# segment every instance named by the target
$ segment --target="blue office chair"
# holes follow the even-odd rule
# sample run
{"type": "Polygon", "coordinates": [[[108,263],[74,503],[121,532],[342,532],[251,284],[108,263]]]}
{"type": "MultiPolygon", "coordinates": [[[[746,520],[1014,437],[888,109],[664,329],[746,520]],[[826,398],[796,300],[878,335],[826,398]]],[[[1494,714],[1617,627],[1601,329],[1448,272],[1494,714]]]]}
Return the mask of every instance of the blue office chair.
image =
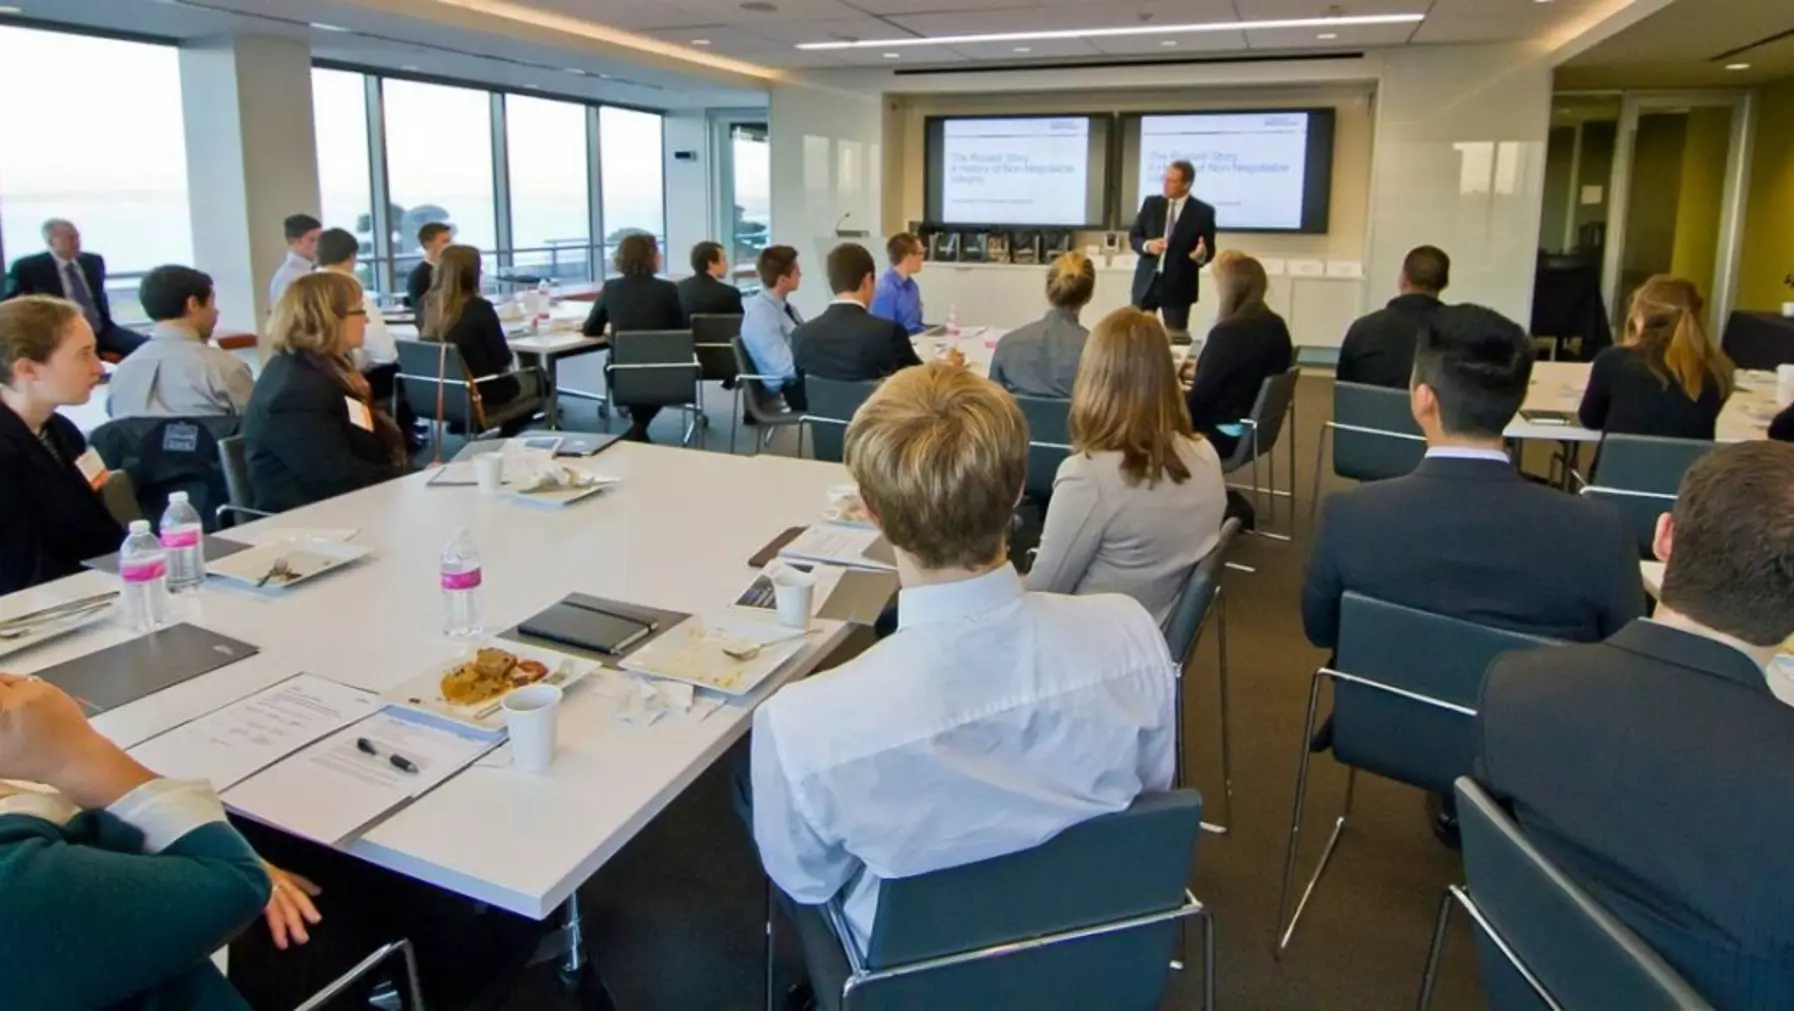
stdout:
{"type": "MultiPolygon", "coordinates": [[[[829,1011],[873,1011],[1017,1008],[1040,1009],[1158,1009],[1178,926],[1189,917],[1205,921],[1203,1008],[1213,1010],[1215,980],[1213,925],[1208,911],[1186,888],[1202,813],[1202,795],[1192,790],[1140,796],[1128,809],[1073,826],[1033,850],[881,884],[876,916],[864,954],[852,940],[834,946],[806,945],[806,960],[820,1007],[829,1011]]],[[[798,907],[798,916],[825,917],[836,938],[852,938],[838,900],[820,907],[798,907]]]]}
{"type": "Polygon", "coordinates": [[[1710,1011],[1711,1005],[1639,938],[1542,854],[1503,808],[1469,777],[1455,783],[1467,886],[1450,886],[1442,903],[1423,980],[1419,1009],[1428,1010],[1453,905],[1461,905],[1479,929],[1481,972],[1490,1007],[1504,1009],[1589,1009],[1622,1008],[1634,1011],[1710,1011]]]}
{"type": "Polygon", "coordinates": [[[1333,419],[1325,422],[1317,450],[1309,523],[1311,529],[1321,500],[1322,462],[1330,433],[1333,446],[1333,473],[1338,477],[1363,482],[1381,480],[1407,475],[1425,458],[1426,440],[1412,416],[1408,391],[1363,384],[1335,382],[1333,392],[1333,419]]]}
{"type": "Polygon", "coordinates": [[[1024,488],[1029,497],[1041,502],[1050,497],[1059,466],[1072,452],[1069,430],[1070,400],[1016,395],[1014,399],[1021,409],[1029,428],[1028,468],[1024,488]]]}
{"type": "Polygon", "coordinates": [[[1613,433],[1604,436],[1589,483],[1579,491],[1582,495],[1612,501],[1620,510],[1628,532],[1634,536],[1641,558],[1653,558],[1655,529],[1658,517],[1673,507],[1682,478],[1693,463],[1717,447],[1715,442],[1613,433]]]}
{"type": "MultiPolygon", "coordinates": [[[[1230,818],[1233,792],[1231,761],[1226,604],[1220,579],[1228,551],[1242,524],[1237,517],[1224,522],[1216,545],[1192,570],[1166,629],[1167,644],[1172,657],[1180,665],[1176,693],[1177,732],[1175,786],[1186,786],[1184,735],[1185,685],[1200,636],[1212,613],[1216,619],[1218,639],[1218,683],[1220,710],[1220,740],[1225,810],[1230,818]]],[[[1203,823],[1203,829],[1219,834],[1228,833],[1226,822],[1203,823]]]]}
{"type": "Polygon", "coordinates": [[[806,430],[810,433],[813,459],[838,463],[843,461],[846,429],[858,409],[871,395],[878,385],[876,381],[850,382],[807,376],[803,380],[807,408],[802,419],[803,427],[800,431],[799,457],[802,456],[802,435],[806,430]]]}
{"type": "Polygon", "coordinates": [[[1279,935],[1273,954],[1280,959],[1332,857],[1351,810],[1356,773],[1360,770],[1446,796],[1458,777],[1469,774],[1474,754],[1475,708],[1488,664],[1500,653],[1554,644],[1553,640],[1491,628],[1347,592],[1342,599],[1336,669],[1321,667],[1313,674],[1301,747],[1293,813],[1278,908],[1279,935]],[[1286,922],[1304,809],[1321,685],[1325,681],[1333,683],[1333,756],[1348,769],[1344,802],[1318,864],[1286,922]]]}

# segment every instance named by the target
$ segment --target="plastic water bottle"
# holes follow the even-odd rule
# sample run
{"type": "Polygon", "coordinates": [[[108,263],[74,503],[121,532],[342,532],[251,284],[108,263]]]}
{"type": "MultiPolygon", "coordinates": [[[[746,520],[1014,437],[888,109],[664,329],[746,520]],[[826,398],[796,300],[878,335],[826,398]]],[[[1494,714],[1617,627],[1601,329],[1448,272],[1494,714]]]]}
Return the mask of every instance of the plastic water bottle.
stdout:
{"type": "Polygon", "coordinates": [[[547,279],[542,279],[536,289],[536,300],[535,317],[538,323],[545,324],[550,323],[551,317],[552,290],[547,279]]]}
{"type": "Polygon", "coordinates": [[[126,627],[136,632],[147,633],[169,624],[169,602],[167,584],[167,554],[146,520],[137,520],[130,523],[129,533],[120,550],[120,572],[123,584],[120,602],[122,619],[126,627]]]}
{"type": "Polygon", "coordinates": [[[167,507],[159,524],[160,542],[166,554],[167,564],[167,584],[170,591],[176,593],[197,587],[204,582],[203,528],[200,516],[190,502],[188,492],[177,491],[170,494],[167,507]]]}
{"type": "Polygon", "coordinates": [[[945,324],[947,336],[952,339],[958,339],[961,335],[961,329],[958,320],[956,305],[950,305],[948,311],[945,324]]]}
{"type": "Polygon", "coordinates": [[[470,638],[478,636],[483,630],[479,604],[479,591],[482,581],[482,571],[479,556],[471,534],[463,529],[449,544],[441,557],[440,580],[445,610],[445,635],[456,638],[470,638]]]}

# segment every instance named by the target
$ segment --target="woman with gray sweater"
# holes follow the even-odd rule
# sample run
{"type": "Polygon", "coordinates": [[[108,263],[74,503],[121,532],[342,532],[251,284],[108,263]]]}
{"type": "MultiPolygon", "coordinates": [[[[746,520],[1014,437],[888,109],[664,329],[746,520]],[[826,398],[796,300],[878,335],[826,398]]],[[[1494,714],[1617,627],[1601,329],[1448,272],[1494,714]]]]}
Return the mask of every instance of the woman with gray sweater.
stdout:
{"type": "Polygon", "coordinates": [[[1028,578],[1029,590],[1072,594],[1119,593],[1134,597],[1163,625],[1169,618],[1192,568],[1216,545],[1227,504],[1219,456],[1208,442],[1193,432],[1170,352],[1168,336],[1154,315],[1125,307],[1108,315],[1092,330],[1081,359],[1072,397],[1070,431],[1074,453],[1058,469],[1038,553],[1028,578]]]}

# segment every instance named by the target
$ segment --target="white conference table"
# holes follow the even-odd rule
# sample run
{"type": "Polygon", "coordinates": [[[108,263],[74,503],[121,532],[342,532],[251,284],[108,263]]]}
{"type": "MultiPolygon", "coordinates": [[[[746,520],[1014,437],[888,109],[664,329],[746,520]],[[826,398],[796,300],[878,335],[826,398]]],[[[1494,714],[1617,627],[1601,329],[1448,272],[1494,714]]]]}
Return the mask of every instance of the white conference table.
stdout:
{"type": "MultiPolygon", "coordinates": [[[[436,583],[440,552],[459,528],[472,530],[484,563],[483,616],[490,633],[510,627],[573,592],[695,613],[726,607],[754,579],[746,560],[786,528],[814,521],[827,505],[826,489],[847,479],[840,465],[764,455],[750,458],[619,442],[592,460],[593,468],[624,479],[618,488],[557,511],[484,498],[472,487],[428,487],[425,472],[238,528],[237,532],[292,528],[359,528],[356,541],[374,547],[373,557],[273,600],[213,584],[183,601],[179,618],[261,647],[257,655],[97,716],[94,724],[126,748],[304,670],[371,691],[388,689],[462,652],[440,635],[443,609],[436,583]],[[710,509],[725,491],[728,509],[710,509]]],[[[558,758],[544,775],[511,770],[504,747],[387,818],[342,849],[383,867],[538,920],[547,916],[748,730],[753,706],[782,683],[813,668],[846,633],[843,626],[752,695],[698,720],[629,725],[610,716],[604,700],[574,688],[562,709],[558,758]]],[[[124,630],[104,624],[0,661],[8,671],[25,674],[124,640],[124,630]]],[[[116,577],[89,571],[0,599],[0,618],[111,588],[116,577]]]]}
{"type": "MultiPolygon", "coordinates": [[[[558,366],[561,359],[597,352],[609,348],[608,338],[583,336],[581,329],[590,309],[590,303],[562,300],[551,305],[549,321],[533,332],[518,320],[505,320],[502,314],[509,301],[499,306],[509,346],[516,355],[533,358],[544,371],[547,382],[547,419],[549,429],[559,429],[559,400],[561,395],[558,366]]],[[[390,330],[396,339],[417,340],[420,334],[415,323],[392,324],[390,330]]],[[[572,395],[600,399],[596,394],[568,391],[572,395]]]]}
{"type": "MultiPolygon", "coordinates": [[[[1719,442],[1751,441],[1766,438],[1769,423],[1779,410],[1776,400],[1776,378],[1773,372],[1739,371],[1736,375],[1736,390],[1725,405],[1717,424],[1716,437],[1719,442]]],[[[1574,415],[1580,404],[1592,367],[1587,363],[1539,362],[1534,365],[1530,388],[1522,407],[1522,411],[1561,411],[1574,415]]],[[[1600,442],[1603,432],[1574,425],[1539,424],[1517,416],[1503,434],[1509,439],[1554,441],[1565,443],[1600,442]]]]}

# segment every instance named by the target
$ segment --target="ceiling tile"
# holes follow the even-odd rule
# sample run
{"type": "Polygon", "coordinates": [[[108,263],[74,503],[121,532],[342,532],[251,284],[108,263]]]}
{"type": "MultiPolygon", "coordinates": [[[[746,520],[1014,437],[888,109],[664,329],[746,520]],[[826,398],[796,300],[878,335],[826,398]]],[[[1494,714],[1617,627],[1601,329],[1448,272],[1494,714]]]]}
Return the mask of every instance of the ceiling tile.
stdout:
{"type": "Polygon", "coordinates": [[[757,55],[799,53],[791,44],[729,26],[709,25],[689,28],[657,29],[642,33],[654,38],[699,50],[734,55],[753,54],[757,55]],[[708,40],[709,46],[693,45],[696,40],[708,40]]]}
{"type": "Polygon", "coordinates": [[[587,20],[626,30],[639,30],[703,24],[716,19],[677,8],[659,0],[582,0],[529,0],[530,5],[549,12],[587,20]]]}
{"type": "MultiPolygon", "coordinates": [[[[1248,20],[1261,20],[1295,18],[1315,18],[1343,15],[1349,16],[1426,13],[1435,5],[1431,0],[1235,0],[1241,18],[1248,20]]],[[[1478,0],[1483,4],[1493,7],[1511,2],[1511,0],[1478,0]]]]}
{"type": "Polygon", "coordinates": [[[1023,64],[1028,61],[1053,60],[1086,58],[1098,55],[1098,51],[1086,41],[1071,39],[1067,40],[1033,40],[1013,42],[956,45],[948,48],[972,60],[988,62],[995,61],[1008,61],[1023,64]],[[1028,52],[1017,52],[1018,48],[1025,48],[1028,52]]]}
{"type": "Polygon", "coordinates": [[[885,58],[881,49],[864,49],[837,51],[833,55],[842,62],[861,67],[880,67],[893,70],[929,66],[963,64],[971,62],[949,47],[927,47],[926,52],[913,50],[900,53],[898,59],[885,58]]]}
{"type": "Polygon", "coordinates": [[[882,16],[903,14],[1025,7],[1034,5],[1041,0],[850,0],[853,6],[869,14],[882,16]]]}
{"type": "Polygon", "coordinates": [[[1251,48],[1257,50],[1308,49],[1335,49],[1344,47],[1399,46],[1408,42],[1415,29],[1411,24],[1350,27],[1260,30],[1247,33],[1251,48]],[[1322,34],[1335,35],[1334,39],[1320,39],[1322,34]]]}
{"type": "Polygon", "coordinates": [[[1243,32],[1230,31],[1178,35],[1170,38],[1151,36],[1133,36],[1090,39],[1091,44],[1102,53],[1120,55],[1136,55],[1151,54],[1173,57],[1182,54],[1212,53],[1245,50],[1248,46],[1243,32]],[[1174,41],[1176,46],[1164,46],[1165,41],[1174,41]]]}
{"type": "MultiPolygon", "coordinates": [[[[840,0],[767,0],[775,5],[776,9],[768,12],[742,10],[742,0],[659,0],[664,5],[704,17],[710,22],[743,26],[772,22],[851,18],[864,15],[858,8],[840,0]]],[[[596,20],[604,20],[603,11],[611,0],[602,0],[598,13],[593,15],[596,20]]]]}

